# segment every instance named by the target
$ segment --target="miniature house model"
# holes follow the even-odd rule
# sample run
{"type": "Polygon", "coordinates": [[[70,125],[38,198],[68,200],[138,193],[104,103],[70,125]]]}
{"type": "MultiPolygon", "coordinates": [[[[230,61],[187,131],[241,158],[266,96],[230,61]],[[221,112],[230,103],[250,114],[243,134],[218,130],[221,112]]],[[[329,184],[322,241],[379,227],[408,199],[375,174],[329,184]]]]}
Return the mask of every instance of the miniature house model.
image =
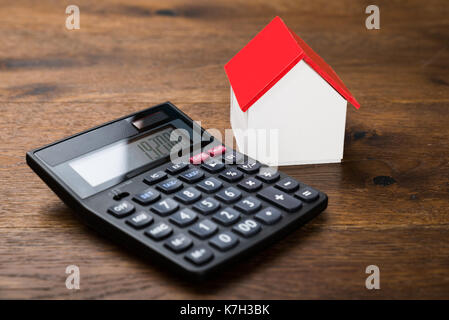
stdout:
{"type": "Polygon", "coordinates": [[[343,156],[344,137],[347,100],[358,109],[360,106],[333,70],[306,43],[287,27],[280,18],[276,17],[224,66],[231,86],[231,123],[239,150],[264,163],[271,165],[287,165],[340,162],[343,156]],[[253,146],[269,144],[263,152],[253,146]],[[260,132],[265,132],[261,139],[260,132]],[[270,140],[269,136],[276,138],[270,140]]]}

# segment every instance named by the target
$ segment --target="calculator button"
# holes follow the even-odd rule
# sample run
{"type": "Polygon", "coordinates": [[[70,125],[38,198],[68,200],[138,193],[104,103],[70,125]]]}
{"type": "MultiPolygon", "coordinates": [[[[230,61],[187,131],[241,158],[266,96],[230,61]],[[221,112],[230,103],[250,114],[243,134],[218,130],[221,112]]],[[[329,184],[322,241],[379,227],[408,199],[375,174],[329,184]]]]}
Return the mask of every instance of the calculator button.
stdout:
{"type": "Polygon", "coordinates": [[[209,220],[205,219],[201,221],[192,226],[189,230],[190,232],[201,239],[204,239],[209,237],[213,235],[218,229],[217,225],[209,220]]]}
{"type": "Polygon", "coordinates": [[[173,231],[171,227],[167,224],[163,222],[160,222],[149,228],[145,231],[145,234],[155,240],[158,241],[169,236],[173,231]]]}
{"type": "Polygon", "coordinates": [[[259,210],[261,206],[261,202],[255,198],[250,196],[238,202],[234,207],[238,209],[240,211],[246,214],[250,214],[255,212],[259,210]]]}
{"type": "Polygon", "coordinates": [[[253,192],[259,190],[262,186],[262,182],[254,178],[250,177],[242,181],[238,184],[238,187],[248,192],[253,192]]]}
{"type": "Polygon", "coordinates": [[[212,160],[205,163],[201,166],[202,168],[211,173],[217,173],[221,171],[225,168],[225,165],[221,162],[216,159],[212,159],[212,160]]]}
{"type": "Polygon", "coordinates": [[[295,180],[291,178],[287,177],[276,183],[275,187],[285,192],[292,192],[298,189],[299,185],[299,183],[295,180]]]}
{"type": "Polygon", "coordinates": [[[169,248],[171,250],[176,253],[179,253],[184,251],[188,249],[193,243],[192,239],[183,234],[178,234],[169,239],[165,244],[165,246],[169,248]]]}
{"type": "Polygon", "coordinates": [[[181,163],[183,162],[175,164],[173,163],[172,163],[166,168],[166,172],[167,172],[172,175],[178,174],[179,173],[187,169],[190,166],[186,163],[181,163]]]}
{"type": "Polygon", "coordinates": [[[132,199],[142,205],[147,205],[155,201],[160,198],[160,193],[152,188],[149,188],[140,193],[135,195],[132,199]]]}
{"type": "Polygon", "coordinates": [[[157,186],[158,189],[166,193],[172,193],[182,188],[183,186],[182,182],[175,178],[171,178],[167,180],[159,183],[157,186]]]}
{"type": "Polygon", "coordinates": [[[213,237],[209,242],[212,246],[220,250],[221,251],[226,251],[234,247],[238,244],[239,240],[238,237],[233,234],[229,232],[223,232],[213,237]]]}
{"type": "Polygon", "coordinates": [[[169,198],[164,199],[158,202],[152,206],[152,210],[161,216],[166,216],[172,213],[177,210],[179,206],[177,202],[169,198]]]}
{"type": "Polygon", "coordinates": [[[121,201],[121,202],[112,206],[107,211],[116,217],[120,218],[128,215],[135,211],[135,207],[129,202],[125,200],[126,201],[121,201]]]}
{"type": "Polygon", "coordinates": [[[206,151],[209,155],[213,157],[225,153],[226,149],[226,147],[222,145],[218,145],[206,151]]]}
{"type": "Polygon", "coordinates": [[[194,156],[193,155],[190,159],[190,162],[193,164],[200,164],[204,162],[210,157],[208,153],[203,152],[198,154],[194,156]]]}
{"type": "Polygon", "coordinates": [[[264,209],[257,213],[254,217],[265,224],[270,225],[274,224],[280,220],[282,216],[279,210],[276,209],[272,207],[269,207],[264,209]]]}
{"type": "Polygon", "coordinates": [[[186,182],[190,183],[194,183],[200,181],[204,176],[204,172],[196,168],[192,169],[191,169],[183,173],[179,176],[179,178],[186,182]]]}
{"type": "Polygon", "coordinates": [[[275,171],[272,169],[266,168],[262,168],[259,173],[256,177],[262,181],[266,183],[272,183],[278,180],[280,176],[279,172],[275,171]]]}
{"type": "Polygon", "coordinates": [[[251,219],[246,219],[240,223],[235,226],[234,226],[232,230],[236,233],[242,236],[247,238],[252,236],[258,233],[261,229],[260,224],[259,224],[255,221],[251,219]]]}
{"type": "Polygon", "coordinates": [[[213,259],[214,256],[211,250],[205,247],[198,247],[191,250],[191,251],[186,254],[185,258],[192,263],[197,265],[201,265],[206,263],[213,259]]]}
{"type": "Polygon", "coordinates": [[[229,187],[225,189],[216,194],[215,197],[220,200],[226,203],[232,203],[240,199],[242,194],[241,193],[240,191],[233,187],[229,187]]]}
{"type": "Polygon", "coordinates": [[[213,215],[212,219],[217,222],[225,226],[228,226],[233,224],[239,220],[240,218],[240,213],[237,211],[231,208],[227,208],[222,210],[213,215]]]}
{"type": "Polygon", "coordinates": [[[243,163],[244,157],[242,154],[234,151],[230,151],[232,152],[225,153],[223,156],[225,163],[230,164],[239,164],[243,163]]]}
{"type": "Polygon", "coordinates": [[[257,195],[264,200],[273,204],[289,212],[293,212],[301,208],[303,202],[273,187],[269,187],[260,191],[257,195]]]}
{"type": "Polygon", "coordinates": [[[158,171],[158,172],[146,175],[144,178],[144,182],[151,185],[163,180],[167,177],[167,175],[166,173],[162,171],[158,171]]]}
{"type": "Polygon", "coordinates": [[[191,224],[195,221],[196,221],[198,216],[195,212],[188,208],[185,208],[172,215],[169,220],[176,225],[180,227],[184,227],[191,224]]]}
{"type": "Polygon", "coordinates": [[[139,229],[145,227],[149,225],[153,222],[153,217],[147,213],[142,211],[134,214],[129,218],[125,222],[137,229],[139,229]]]}
{"type": "Polygon", "coordinates": [[[196,203],[193,207],[196,210],[205,215],[211,214],[220,208],[220,203],[214,199],[210,197],[208,197],[196,203]]]}
{"type": "Polygon", "coordinates": [[[220,178],[228,182],[234,182],[239,180],[243,178],[243,174],[241,172],[231,168],[229,169],[227,169],[219,175],[220,178]]]}
{"type": "Polygon", "coordinates": [[[295,196],[306,202],[311,202],[317,199],[319,195],[318,191],[315,190],[309,187],[304,187],[297,192],[296,191],[295,196]]]}
{"type": "Polygon", "coordinates": [[[209,193],[213,193],[220,189],[222,186],[222,182],[212,177],[210,177],[197,184],[197,188],[204,192],[209,193]]]}
{"type": "Polygon", "coordinates": [[[242,164],[238,165],[237,168],[242,171],[248,174],[253,174],[258,172],[261,166],[259,162],[253,161],[249,161],[249,162],[242,164]]]}
{"type": "Polygon", "coordinates": [[[175,199],[185,204],[190,204],[195,202],[201,198],[201,192],[191,187],[179,191],[175,196],[175,199]]]}

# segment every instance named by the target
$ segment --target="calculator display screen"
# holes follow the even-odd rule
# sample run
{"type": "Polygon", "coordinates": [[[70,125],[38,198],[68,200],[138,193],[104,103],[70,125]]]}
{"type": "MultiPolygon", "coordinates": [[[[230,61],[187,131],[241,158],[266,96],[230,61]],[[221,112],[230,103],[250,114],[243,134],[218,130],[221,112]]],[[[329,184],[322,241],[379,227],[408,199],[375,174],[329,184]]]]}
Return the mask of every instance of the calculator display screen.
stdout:
{"type": "Polygon", "coordinates": [[[113,144],[94,151],[70,161],[68,165],[86,181],[90,186],[95,187],[100,185],[112,179],[120,176],[145,165],[170,155],[173,146],[180,142],[182,149],[190,145],[190,139],[183,137],[178,141],[172,141],[170,138],[172,131],[176,128],[169,126],[155,132],[130,140],[123,140],[113,144]]]}

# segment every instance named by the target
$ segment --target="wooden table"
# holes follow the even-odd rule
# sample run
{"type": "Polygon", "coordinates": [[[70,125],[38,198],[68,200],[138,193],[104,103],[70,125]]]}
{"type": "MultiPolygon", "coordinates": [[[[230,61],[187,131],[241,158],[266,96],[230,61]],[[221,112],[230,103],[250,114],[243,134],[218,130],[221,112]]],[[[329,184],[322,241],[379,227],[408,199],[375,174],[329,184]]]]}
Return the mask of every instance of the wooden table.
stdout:
{"type": "Polygon", "coordinates": [[[0,20],[0,298],[132,298],[143,299],[202,298],[283,299],[316,298],[449,298],[449,26],[447,1],[375,1],[381,12],[381,30],[366,30],[365,25],[367,1],[242,1],[147,1],[139,0],[91,1],[79,0],[81,30],[65,30],[65,8],[70,2],[40,1],[1,1],[0,20]],[[348,106],[344,161],[340,164],[286,167],[287,173],[326,192],[330,199],[328,209],[311,223],[263,251],[232,267],[211,281],[196,285],[163,271],[156,265],[137,257],[100,236],[80,223],[73,214],[25,164],[25,151],[169,99],[206,128],[229,129],[229,86],[222,66],[277,14],[334,68],[362,106],[360,111],[348,106]],[[72,264],[80,266],[81,290],[68,290],[65,286],[65,267],[72,264]],[[380,267],[381,290],[367,290],[365,268],[373,264],[380,267]]]}

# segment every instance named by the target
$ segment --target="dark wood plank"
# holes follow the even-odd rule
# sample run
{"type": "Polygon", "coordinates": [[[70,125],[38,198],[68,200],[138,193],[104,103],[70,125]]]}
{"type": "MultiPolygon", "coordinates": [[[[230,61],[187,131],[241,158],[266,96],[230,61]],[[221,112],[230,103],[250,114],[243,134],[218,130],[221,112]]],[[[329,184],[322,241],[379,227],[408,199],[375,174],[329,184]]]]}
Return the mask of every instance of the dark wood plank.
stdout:
{"type": "Polygon", "coordinates": [[[364,25],[366,3],[350,1],[172,1],[126,1],[94,2],[82,0],[78,2],[81,12],[81,30],[68,32],[64,27],[66,3],[20,1],[0,1],[0,143],[2,151],[0,157],[0,298],[133,298],[142,299],[187,298],[287,298],[449,298],[449,247],[446,240],[449,234],[449,125],[448,105],[449,101],[449,27],[447,5],[442,1],[407,1],[407,5],[389,1],[377,1],[381,11],[381,30],[367,31],[364,25]],[[285,167],[287,173],[328,193],[330,200],[328,209],[314,221],[259,254],[231,267],[220,276],[200,286],[195,286],[128,252],[98,235],[74,219],[73,214],[25,164],[24,154],[27,150],[169,99],[206,128],[215,128],[222,132],[229,127],[229,86],[222,66],[275,15],[279,16],[331,64],[363,106],[359,111],[348,107],[344,162],[340,164],[285,167]],[[76,263],[81,269],[81,290],[71,292],[65,288],[65,266],[76,263]],[[365,290],[365,266],[377,264],[381,270],[381,291],[365,290]],[[381,176],[391,177],[392,184],[383,186],[381,176]]]}

